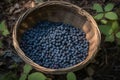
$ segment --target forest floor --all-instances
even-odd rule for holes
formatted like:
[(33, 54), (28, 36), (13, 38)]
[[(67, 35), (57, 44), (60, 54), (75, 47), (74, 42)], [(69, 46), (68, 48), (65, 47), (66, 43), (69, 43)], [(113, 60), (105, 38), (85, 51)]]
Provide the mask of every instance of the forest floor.
[[(35, 6), (36, 5), (35, 1), (31, 0), (4, 0), (0, 1), (0, 21), (1, 21), (5, 20), (8, 28), (10, 32), (10, 34), (8, 37), (4, 37), (3, 40), (3, 44), (4, 44), (3, 48), (0, 49), (0, 55), (2, 55), (4, 56), (0, 56), (0, 77), (4, 75), (6, 73), (10, 71), (14, 71), (15, 70), (14, 68), (17, 63), (17, 68), (18, 72), (16, 74), (20, 75), (21, 71), (21, 70), (18, 69), (21, 68), (23, 66), (24, 62), (19, 59), (18, 56), (16, 56), (12, 43), (12, 29), (15, 24), (15, 23), (18, 19), (18, 17), (22, 14), (28, 9)], [(101, 42), (100, 49), (95, 58), (91, 63), (84, 68), (80, 70), (75, 72), (76, 75), (78, 80), (120, 80), (120, 46), (119, 46), (114, 42), (112, 43), (108, 42), (104, 42), (102, 39)], [(91, 9), (94, 3), (99, 3), (103, 5), (105, 5), (110, 2), (115, 4), (115, 7), (119, 7), (120, 3), (120, 1), (118, 0), (82, 0), (64, 0), (62, 1), (67, 1), (72, 3), (81, 7), (87, 11), (92, 15), (94, 15), (94, 11)], [(65, 75), (46, 75), (52, 78), (52, 80), (66, 80)], [(104, 36), (101, 37), (104, 38)]]

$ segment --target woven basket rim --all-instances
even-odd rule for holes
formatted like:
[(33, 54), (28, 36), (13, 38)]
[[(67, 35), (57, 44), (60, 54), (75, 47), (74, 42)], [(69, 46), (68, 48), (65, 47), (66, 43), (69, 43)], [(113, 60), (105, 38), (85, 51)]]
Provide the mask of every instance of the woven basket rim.
[[(45, 2), (42, 2), (44, 3), (40, 4), (33, 8), (28, 10), (19, 18), (14, 27), (13, 32), (13, 43), (15, 50), (17, 50), (18, 55), (27, 63), (31, 65), (37, 69), (38, 70), (45, 73), (50, 74), (60, 74), (65, 73), (70, 71), (74, 71), (78, 70), (78, 69), (80, 65), (83, 66), (86, 64), (88, 64), (95, 56), (98, 50), (101, 39), (100, 32), (95, 21), (91, 15), (87, 12), (81, 8), (75, 5), (68, 2), (62, 1), (49, 1)], [(53, 5), (55, 4), (65, 6), (71, 7), (75, 7), (75, 8), (79, 9), (78, 13), (83, 16), (86, 16), (89, 22), (96, 27), (96, 30), (98, 34), (97, 34), (100, 41), (98, 42), (97, 46), (98, 46), (96, 50), (90, 59), (85, 60), (73, 66), (61, 69), (52, 69), (43, 67), (35, 63), (29, 58), (26, 56), (25, 57), (25, 53), (20, 49), (19, 44), (17, 40), (17, 30), (16, 32), (17, 26), (19, 26), (23, 18), (24, 18), (31, 12), (39, 8), (43, 7), (47, 5)], [(84, 14), (79, 13), (81, 12)]]

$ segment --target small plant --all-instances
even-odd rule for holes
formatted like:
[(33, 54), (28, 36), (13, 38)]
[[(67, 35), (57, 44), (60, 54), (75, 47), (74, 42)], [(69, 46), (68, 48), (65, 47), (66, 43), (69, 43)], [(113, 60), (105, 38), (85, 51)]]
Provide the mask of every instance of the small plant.
[(77, 80), (76, 76), (73, 72), (69, 72), (66, 77), (67, 77), (67, 80)]
[(26, 64), (23, 68), (23, 74), (22, 72), (21, 76), (19, 80), (26, 80), (29, 73), (32, 69), (32, 67), (30, 65)]
[(9, 33), (9, 32), (5, 23), (5, 21), (1, 21), (3, 22), (0, 22), (0, 47), (1, 49), (3, 45), (2, 41), (2, 38), (7, 36)]
[(111, 42), (116, 41), (117, 41), (118, 44), (120, 44), (120, 29), (118, 21), (118, 14), (117, 16), (116, 12), (113, 11), (114, 5), (115, 4), (110, 3), (108, 4), (104, 7), (103, 7), (99, 4), (95, 3), (93, 6), (93, 10), (96, 10), (96, 14), (97, 13), (94, 17), (94, 19), (98, 22), (99, 26), (98, 24), (100, 30), (103, 35), (105, 35), (105, 41)]
[(114, 7), (114, 4), (111, 3), (107, 4), (103, 9), (102, 6), (99, 4), (95, 4), (93, 5), (93, 9), (96, 10), (97, 14), (94, 18), (97, 20), (100, 20), (102, 22), (100, 23), (107, 24), (107, 20), (105, 19), (112, 20), (117, 20), (118, 18), (117, 14), (116, 13), (112, 11)]
[[(42, 73), (38, 72), (34, 72), (30, 74), (30, 72), (32, 69), (32, 67), (30, 65), (26, 64), (25, 65), (23, 68), (23, 73), (21, 75), (19, 80), (52, 80), (52, 79), (47, 77)], [(67, 80), (77, 80), (76, 75), (72, 72), (69, 72), (69, 74), (68, 72), (66, 76)]]
[(30, 74), (29, 74), (32, 69), (32, 67), (30, 65), (26, 64), (23, 68), (23, 73), (21, 75), (19, 80), (28, 80), (26, 79), (31, 80), (50, 80), (52, 79), (48, 78), (43, 74), (39, 72), (34, 72)]

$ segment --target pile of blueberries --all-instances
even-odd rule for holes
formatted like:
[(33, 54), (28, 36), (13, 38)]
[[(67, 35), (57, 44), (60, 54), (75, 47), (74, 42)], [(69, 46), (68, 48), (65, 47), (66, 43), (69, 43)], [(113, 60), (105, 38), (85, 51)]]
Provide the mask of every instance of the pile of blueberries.
[(33, 28), (31, 28), (24, 32), (21, 38), (20, 46), (22, 50), (23, 50), (26, 55), (27, 56), (36, 63), (44, 67), (54, 69), (58, 69), (63, 68), (70, 67), (81, 62), (86, 59), (87, 55), (88, 55), (89, 43), (85, 37), (86, 37), (86, 34), (80, 29), (68, 24), (65, 24), (61, 22), (56, 22), (44, 21), (40, 21), (40, 22), (36, 24)]

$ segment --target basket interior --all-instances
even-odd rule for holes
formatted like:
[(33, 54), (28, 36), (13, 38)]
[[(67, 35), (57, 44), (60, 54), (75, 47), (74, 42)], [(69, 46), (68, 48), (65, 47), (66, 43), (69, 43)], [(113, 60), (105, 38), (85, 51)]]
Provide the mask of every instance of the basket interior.
[[(26, 30), (34, 26), (37, 22), (45, 20), (56, 22), (61, 22), (65, 23), (70, 24), (76, 27), (80, 27), (81, 28), (86, 21), (86, 17), (79, 15), (76, 10), (72, 9), (68, 8), (70, 7), (66, 7), (59, 5), (50, 5), (42, 7), (36, 9), (29, 13), (25, 15), (20, 24), (18, 31), (18, 36), (22, 36), (20, 35)], [(19, 38), (18, 40), (20, 40)]]

